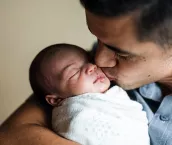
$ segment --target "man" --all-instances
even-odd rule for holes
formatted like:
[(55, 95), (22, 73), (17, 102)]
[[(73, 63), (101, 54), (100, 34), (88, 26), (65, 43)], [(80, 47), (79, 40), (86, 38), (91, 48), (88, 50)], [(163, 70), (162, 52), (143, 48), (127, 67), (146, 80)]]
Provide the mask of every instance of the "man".
[[(130, 96), (143, 104), (144, 108), (147, 112), (147, 116), (149, 121), (149, 132), (152, 144), (155, 145), (164, 145), (162, 144), (171, 145), (172, 143), (172, 123), (170, 123), (172, 120), (172, 94), (172, 75), (172, 28), (171, 24), (172, 20), (172, 1), (166, 0), (142, 0), (138, 1), (134, 0), (128, 0), (124, 1), (118, 0), (80, 0), (86, 9), (86, 14), (87, 24), (90, 32), (98, 38), (98, 45), (95, 60), (96, 64), (99, 65), (109, 78), (125, 89), (128, 90), (139, 88), (138, 90), (129, 91)], [(154, 82), (159, 82), (159, 84), (149, 84)], [(148, 84), (150, 85), (143, 86), (143, 85)]]
[[(94, 34), (98, 39), (98, 45), (95, 60), (96, 64), (99, 65), (109, 78), (125, 89), (129, 91), (131, 98), (136, 100), (143, 104), (145, 111), (146, 109), (149, 122), (149, 132), (151, 139), (153, 145), (168, 145), (172, 144), (172, 112), (172, 96), (169, 95), (172, 94), (172, 50), (171, 46), (172, 40), (172, 2), (169, 0), (123, 0), (80, 0), (83, 5), (86, 9), (86, 15), (88, 27), (92, 34)], [(4, 123), (0, 130), (0, 144), (5, 145), (24, 145), (22, 144), (28, 145), (32, 144), (35, 145), (39, 144), (44, 145), (73, 145), (74, 143), (61, 138), (54, 134), (48, 129), (49, 123), (48, 117), (44, 109), (38, 105), (37, 105), (34, 100), (27, 102)], [(158, 82), (158, 84), (153, 84), (153, 82)]]

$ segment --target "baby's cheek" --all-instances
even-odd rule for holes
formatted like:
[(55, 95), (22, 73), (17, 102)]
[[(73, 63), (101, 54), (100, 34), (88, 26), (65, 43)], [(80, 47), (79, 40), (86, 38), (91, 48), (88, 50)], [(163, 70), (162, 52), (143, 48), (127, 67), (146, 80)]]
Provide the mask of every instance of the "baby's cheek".
[(70, 80), (68, 84), (67, 91), (68, 91), (72, 94), (70, 95), (77, 95), (77, 93), (79, 88), (78, 87), (78, 83), (76, 81), (72, 80), (71, 81)]
[(82, 80), (80, 81), (79, 81), (77, 85), (79, 87), (77, 87), (79, 92), (82, 94), (85, 93), (92, 92), (92, 85), (86, 80)]
[(78, 83), (73, 83), (70, 85), (70, 89), (73, 95), (79, 95), (85, 93), (85, 89), (86, 90), (84, 83), (83, 85), (83, 82), (76, 82)]

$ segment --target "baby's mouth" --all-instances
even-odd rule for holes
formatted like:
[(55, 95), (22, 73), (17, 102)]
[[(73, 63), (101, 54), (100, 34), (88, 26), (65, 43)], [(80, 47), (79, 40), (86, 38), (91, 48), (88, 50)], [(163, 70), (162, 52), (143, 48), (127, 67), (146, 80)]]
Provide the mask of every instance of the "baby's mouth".
[(94, 84), (98, 82), (98, 81), (103, 82), (105, 78), (105, 76), (100, 74), (99, 76), (98, 74), (94, 82), (92, 83)]

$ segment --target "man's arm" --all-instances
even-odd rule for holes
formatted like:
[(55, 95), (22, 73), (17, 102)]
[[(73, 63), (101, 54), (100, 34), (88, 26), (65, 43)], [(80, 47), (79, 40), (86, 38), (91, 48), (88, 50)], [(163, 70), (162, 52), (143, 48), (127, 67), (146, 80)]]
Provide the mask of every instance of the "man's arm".
[(48, 129), (50, 125), (51, 109), (49, 108), (44, 108), (40, 105), (33, 99), (31, 99), (25, 103), (15, 112), (4, 122), (0, 128), (0, 144), (3, 145), (54, 145), (77, 145), (79, 144), (67, 140), (58, 136), (49, 129)]

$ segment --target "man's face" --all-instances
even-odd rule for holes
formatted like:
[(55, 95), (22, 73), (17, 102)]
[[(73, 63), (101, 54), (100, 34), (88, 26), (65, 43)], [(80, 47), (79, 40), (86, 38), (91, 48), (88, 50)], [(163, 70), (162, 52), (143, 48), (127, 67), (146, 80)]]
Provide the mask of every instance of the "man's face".
[(172, 63), (170, 53), (171, 55), (171, 50), (165, 50), (158, 45), (152, 42), (139, 42), (137, 39), (137, 32), (135, 24), (132, 16), (123, 16), (116, 18), (110, 18), (98, 16), (86, 11), (86, 15), (88, 27), (92, 34), (98, 38), (98, 46), (95, 59), (96, 64), (100, 67), (102, 67), (102, 69), (109, 78), (125, 89), (133, 89), (149, 83), (155, 82), (163, 79), (171, 75)]

